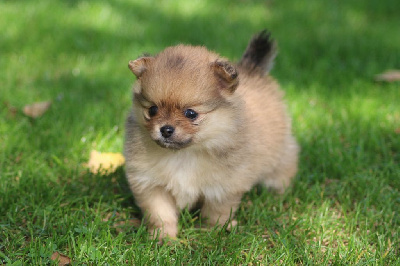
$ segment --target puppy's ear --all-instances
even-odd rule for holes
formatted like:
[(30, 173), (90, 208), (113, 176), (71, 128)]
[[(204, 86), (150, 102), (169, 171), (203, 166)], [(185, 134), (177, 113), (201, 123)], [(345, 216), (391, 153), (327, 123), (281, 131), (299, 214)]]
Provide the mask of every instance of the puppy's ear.
[(232, 66), (229, 62), (223, 61), (214, 61), (211, 66), (215, 76), (216, 76), (219, 85), (221, 89), (227, 90), (228, 92), (233, 93), (236, 89), (239, 83), (238, 74), (238, 73), (234, 66)]
[(138, 79), (142, 76), (142, 74), (146, 71), (153, 60), (155, 58), (146, 56), (145, 57), (141, 57), (135, 60), (130, 60), (128, 66), (129, 68)]

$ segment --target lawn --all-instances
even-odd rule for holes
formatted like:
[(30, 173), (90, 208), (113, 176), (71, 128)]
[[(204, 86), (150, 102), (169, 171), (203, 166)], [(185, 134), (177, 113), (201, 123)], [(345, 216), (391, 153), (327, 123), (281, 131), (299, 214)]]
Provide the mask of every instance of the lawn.
[[(2, 0), (0, 7), (0, 265), (58, 264), (53, 255), (61, 254), (74, 265), (165, 264), (321, 264), (400, 265), (400, 82), (376, 82), (373, 76), (388, 69), (400, 69), (399, 0), (375, 1), (371, 0), (327, 1), (314, 0), (216, 1), (64, 0)], [(238, 60), (252, 34), (267, 27), (279, 44), (279, 53), (272, 73), (280, 82), (293, 118), (294, 132), (302, 148), (298, 174), (292, 187), (283, 195), (277, 195), (257, 186), (244, 197), (236, 217), (241, 226), (229, 233), (222, 228), (203, 229), (197, 215), (185, 211), (181, 215), (179, 239), (166, 245), (159, 245), (150, 239), (140, 219), (140, 213), (128, 188), (123, 167), (108, 175), (93, 175), (84, 167), (92, 149), (104, 152), (122, 152), (125, 119), (131, 106), (131, 87), (135, 79), (127, 67), (128, 61), (146, 52), (156, 53), (167, 46), (184, 43), (206, 46), (233, 60)], [(51, 100), (53, 106), (40, 118), (29, 118), (21, 111), (26, 104)]]

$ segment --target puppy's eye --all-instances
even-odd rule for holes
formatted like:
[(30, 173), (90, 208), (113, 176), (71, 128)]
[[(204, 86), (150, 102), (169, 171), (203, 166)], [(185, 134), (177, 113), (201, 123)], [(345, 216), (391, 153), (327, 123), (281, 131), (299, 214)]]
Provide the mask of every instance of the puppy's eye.
[(186, 117), (193, 120), (197, 118), (198, 114), (198, 113), (191, 109), (188, 109), (184, 111), (184, 113), (185, 117)]
[(152, 117), (156, 115), (158, 111), (158, 107), (156, 106), (151, 106), (149, 109), (149, 116)]

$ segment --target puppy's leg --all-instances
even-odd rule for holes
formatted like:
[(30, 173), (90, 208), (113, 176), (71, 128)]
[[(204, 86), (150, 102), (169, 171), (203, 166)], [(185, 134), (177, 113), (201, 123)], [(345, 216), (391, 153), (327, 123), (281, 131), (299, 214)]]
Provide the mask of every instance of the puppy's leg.
[(201, 212), (202, 217), (205, 217), (207, 224), (213, 226), (217, 224), (224, 225), (229, 219), (230, 221), (227, 229), (230, 230), (237, 225), (237, 221), (233, 219), (236, 211), (241, 201), (242, 193), (237, 194), (228, 196), (222, 202), (218, 201), (212, 200), (205, 198)]
[(134, 193), (137, 203), (142, 210), (144, 214), (148, 227), (149, 232), (153, 238), (158, 237), (160, 241), (167, 236), (173, 238), (175, 238), (177, 234), (178, 214), (174, 198), (169, 192), (160, 187), (153, 188), (144, 190), (141, 194)]
[(285, 190), (291, 183), (292, 180), (297, 173), (298, 157), (299, 148), (296, 142), (293, 137), (290, 137), (288, 144), (281, 158), (281, 160), (277, 167), (270, 173), (266, 177), (264, 180), (264, 185), (275, 190), (279, 193), (282, 194)]

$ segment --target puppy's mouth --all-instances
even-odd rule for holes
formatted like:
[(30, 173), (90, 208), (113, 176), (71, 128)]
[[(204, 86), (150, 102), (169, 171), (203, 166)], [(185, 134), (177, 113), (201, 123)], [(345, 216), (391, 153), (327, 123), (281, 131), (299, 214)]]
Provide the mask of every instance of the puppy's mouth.
[(164, 148), (176, 150), (178, 150), (186, 147), (189, 146), (192, 141), (192, 139), (190, 139), (183, 141), (178, 141), (167, 138), (159, 138), (161, 139), (156, 139), (155, 142), (160, 146)]

